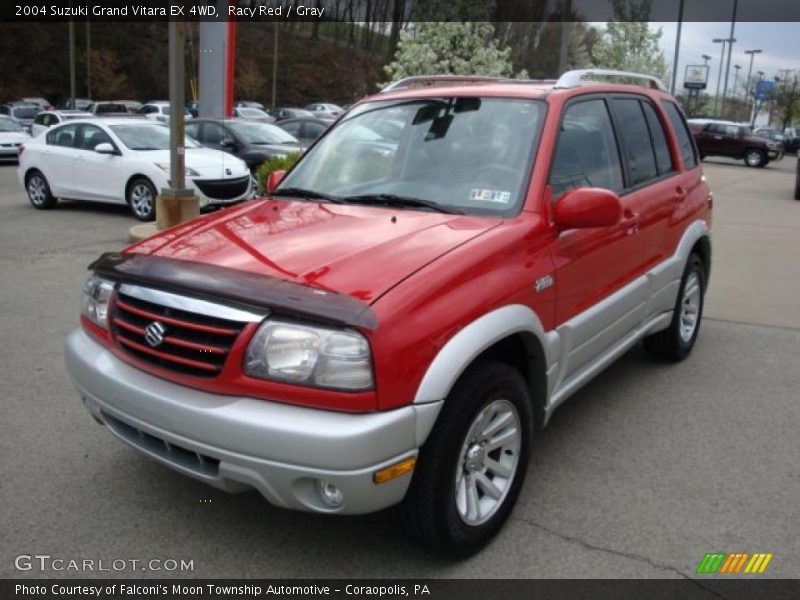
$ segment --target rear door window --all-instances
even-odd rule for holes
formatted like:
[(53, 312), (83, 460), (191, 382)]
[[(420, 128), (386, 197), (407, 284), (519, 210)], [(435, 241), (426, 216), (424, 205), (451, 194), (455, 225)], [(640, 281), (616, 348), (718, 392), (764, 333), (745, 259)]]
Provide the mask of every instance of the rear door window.
[(642, 101), (642, 108), (644, 112), (655, 152), (657, 169), (659, 175), (663, 175), (672, 171), (672, 162), (666, 135), (662, 124), (653, 106), (648, 101)]
[(640, 102), (637, 98), (614, 98), (613, 103), (615, 111), (617, 130), (621, 138), (624, 151), (625, 161), (628, 167), (628, 187), (634, 187), (650, 181), (658, 176), (655, 154), (650, 138), (650, 134)]

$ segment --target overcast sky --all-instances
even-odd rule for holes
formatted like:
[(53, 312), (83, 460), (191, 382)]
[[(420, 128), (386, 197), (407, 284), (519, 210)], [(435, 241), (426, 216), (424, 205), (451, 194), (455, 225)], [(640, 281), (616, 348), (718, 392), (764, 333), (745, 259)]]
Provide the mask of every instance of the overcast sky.
[[(732, 88), (735, 71), (733, 65), (741, 64), (740, 81), (746, 77), (749, 66), (750, 55), (743, 54), (745, 50), (760, 49), (764, 52), (755, 55), (753, 70), (753, 75), (759, 70), (765, 71), (765, 78), (772, 78), (782, 69), (793, 69), (800, 70), (800, 23), (796, 22), (770, 23), (766, 22), (736, 22), (734, 36), (737, 40), (733, 47), (728, 89)], [(702, 54), (711, 55), (708, 91), (715, 93), (720, 63), (721, 44), (712, 42), (712, 38), (729, 38), (731, 22), (688, 22), (683, 24), (682, 30), (677, 85), (681, 88), (686, 64), (703, 64)], [(653, 27), (662, 27), (663, 33), (661, 42), (668, 64), (672, 65), (677, 27), (675, 21), (664, 23), (652, 23)], [(725, 64), (723, 64), (722, 79), (724, 83)], [(724, 58), (727, 62), (727, 44)]]

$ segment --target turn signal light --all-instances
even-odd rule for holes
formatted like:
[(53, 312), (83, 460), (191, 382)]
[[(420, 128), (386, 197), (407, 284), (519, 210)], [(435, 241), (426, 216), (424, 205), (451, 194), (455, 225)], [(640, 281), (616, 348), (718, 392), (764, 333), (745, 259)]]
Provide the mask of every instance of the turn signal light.
[(381, 484), (387, 482), (413, 470), (416, 464), (416, 457), (410, 457), (400, 462), (385, 468), (377, 472), (373, 476), (373, 482), (376, 484)]

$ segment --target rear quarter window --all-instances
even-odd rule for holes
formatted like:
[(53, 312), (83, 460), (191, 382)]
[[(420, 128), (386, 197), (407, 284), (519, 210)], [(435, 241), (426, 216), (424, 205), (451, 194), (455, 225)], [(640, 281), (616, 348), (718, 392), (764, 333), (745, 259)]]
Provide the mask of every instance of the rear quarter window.
[(680, 152), (684, 163), (687, 170), (695, 168), (698, 164), (697, 157), (692, 135), (684, 118), (676, 104), (672, 101), (662, 100), (662, 106), (666, 113), (677, 139)]

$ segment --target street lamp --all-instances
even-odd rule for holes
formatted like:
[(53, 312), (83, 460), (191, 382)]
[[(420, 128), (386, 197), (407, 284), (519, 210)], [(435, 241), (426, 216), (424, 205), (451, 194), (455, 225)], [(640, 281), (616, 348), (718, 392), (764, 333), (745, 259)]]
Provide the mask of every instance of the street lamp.
[(733, 85), (732, 94), (732, 98), (736, 98), (739, 73), (740, 69), (742, 68), (741, 65), (734, 65), (735, 72), (735, 76)]
[(718, 114), (720, 86), (722, 81), (722, 67), (724, 62), (725, 50), (725, 44), (735, 42), (736, 38), (715, 38), (711, 40), (714, 43), (721, 43), (722, 47), (720, 64), (719, 69), (717, 87), (714, 105), (714, 112), (716, 116), (720, 116)]
[(702, 58), (704, 59), (704, 64), (707, 65), (709, 60), (712, 58), (710, 55), (706, 54), (702, 54)]
[(762, 53), (762, 49), (752, 49), (750, 50), (745, 50), (744, 53), (750, 55), (750, 60), (747, 78), (747, 86), (746, 96), (748, 103), (751, 95), (752, 77), (752, 72), (754, 60), (754, 56), (757, 54)]

